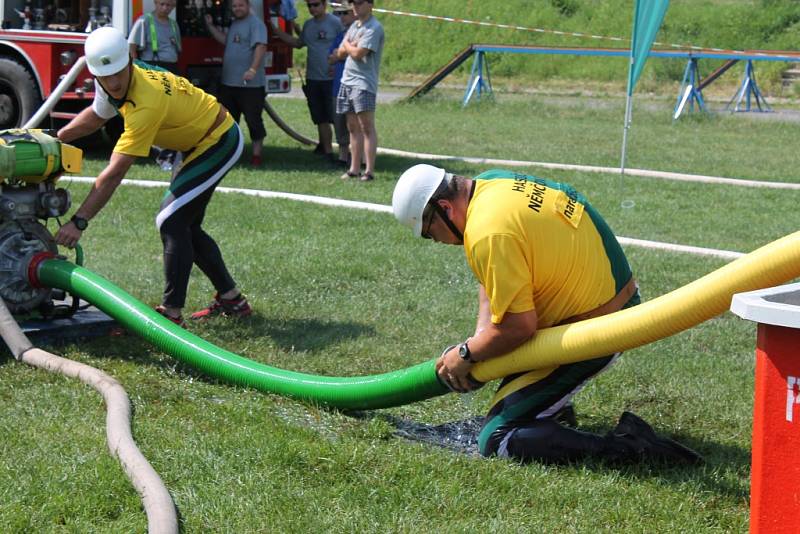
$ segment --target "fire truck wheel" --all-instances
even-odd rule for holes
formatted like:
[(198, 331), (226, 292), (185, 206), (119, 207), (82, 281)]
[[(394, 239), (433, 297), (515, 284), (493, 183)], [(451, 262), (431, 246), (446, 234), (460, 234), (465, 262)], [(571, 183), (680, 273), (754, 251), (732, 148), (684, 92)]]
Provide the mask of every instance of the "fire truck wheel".
[(0, 129), (8, 129), (22, 126), (37, 110), (41, 104), (41, 100), (35, 80), (26, 68), (12, 59), (0, 58)]

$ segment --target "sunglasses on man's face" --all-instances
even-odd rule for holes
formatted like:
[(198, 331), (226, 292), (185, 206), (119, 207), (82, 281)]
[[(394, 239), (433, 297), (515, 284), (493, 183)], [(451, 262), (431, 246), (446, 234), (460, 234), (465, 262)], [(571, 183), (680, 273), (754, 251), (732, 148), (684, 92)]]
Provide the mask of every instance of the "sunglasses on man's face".
[(433, 221), (435, 210), (432, 204), (428, 204), (423, 211), (422, 218), (423, 223), (422, 228), (421, 237), (425, 239), (432, 239), (432, 238), (429, 232)]

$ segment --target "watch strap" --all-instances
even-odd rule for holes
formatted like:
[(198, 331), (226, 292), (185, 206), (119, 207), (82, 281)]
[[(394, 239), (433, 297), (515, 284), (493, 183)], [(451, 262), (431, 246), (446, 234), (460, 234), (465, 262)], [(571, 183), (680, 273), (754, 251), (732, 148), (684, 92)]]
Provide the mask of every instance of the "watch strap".
[(70, 220), (70, 221), (74, 223), (79, 230), (84, 231), (88, 226), (88, 220), (82, 217), (75, 215), (73, 215)]
[(459, 345), (459, 355), (462, 360), (467, 361), (471, 363), (476, 363), (471, 356), (471, 352), (468, 345), (468, 340)]

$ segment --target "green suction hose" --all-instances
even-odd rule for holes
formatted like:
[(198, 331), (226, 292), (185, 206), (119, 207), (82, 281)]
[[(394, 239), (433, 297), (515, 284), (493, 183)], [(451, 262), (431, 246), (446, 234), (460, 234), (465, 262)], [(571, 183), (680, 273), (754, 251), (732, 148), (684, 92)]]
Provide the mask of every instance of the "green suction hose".
[(82, 248), (79, 244), (75, 243), (76, 258), (75, 263), (79, 266), (83, 266), (84, 262), (84, 253)]
[(104, 278), (86, 269), (63, 260), (46, 259), (32, 269), (37, 279), (31, 281), (49, 287), (63, 289), (92, 303), (127, 328), (165, 352), (211, 376), (231, 383), (345, 410), (386, 408), (411, 403), (447, 393), (448, 389), (438, 381), (432, 360), (401, 370), (383, 374), (359, 377), (325, 377), (283, 370), (252, 361), (218, 347), (179, 327)]

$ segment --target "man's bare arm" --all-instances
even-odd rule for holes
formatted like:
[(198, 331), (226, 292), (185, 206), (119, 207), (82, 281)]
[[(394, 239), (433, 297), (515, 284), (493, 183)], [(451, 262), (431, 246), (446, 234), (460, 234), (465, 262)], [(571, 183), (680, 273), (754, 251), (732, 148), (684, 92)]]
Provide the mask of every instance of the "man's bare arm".
[(85, 108), (73, 119), (65, 126), (58, 131), (57, 136), (60, 141), (68, 143), (76, 139), (92, 134), (101, 128), (108, 120), (100, 117), (95, 113), (91, 106)]

